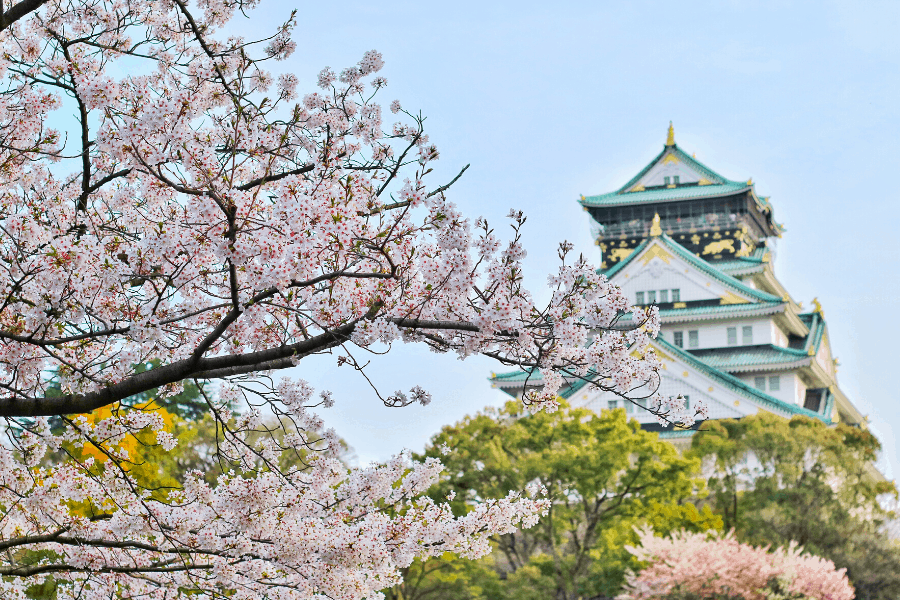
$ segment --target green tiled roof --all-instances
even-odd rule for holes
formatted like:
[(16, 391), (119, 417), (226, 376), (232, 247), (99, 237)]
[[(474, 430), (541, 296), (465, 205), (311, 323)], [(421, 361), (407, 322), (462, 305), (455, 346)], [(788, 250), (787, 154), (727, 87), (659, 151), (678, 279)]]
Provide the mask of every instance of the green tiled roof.
[(729, 274), (751, 272), (763, 268), (764, 263), (763, 258), (769, 250), (764, 246), (758, 246), (749, 256), (739, 257), (717, 261), (712, 265), (718, 269)]
[(491, 381), (500, 382), (525, 382), (531, 375), (531, 380), (539, 382), (541, 381), (541, 376), (539, 372), (535, 372), (533, 368), (528, 370), (520, 370), (498, 374), (492, 374)]
[(635, 184), (658, 162), (664, 157), (669, 150), (682, 162), (702, 174), (709, 180), (714, 183), (736, 183), (722, 176), (680, 149), (676, 143), (670, 146), (665, 146), (661, 152), (652, 160), (635, 176), (616, 192), (623, 192)]
[(725, 184), (691, 185), (673, 188), (660, 188), (628, 193), (616, 192), (592, 196), (586, 196), (579, 201), (582, 206), (589, 207), (599, 207), (616, 206), (626, 204), (638, 204), (712, 197), (732, 194), (751, 189), (746, 183), (730, 182)]
[(807, 362), (810, 358), (805, 350), (784, 348), (770, 344), (762, 345), (699, 350), (689, 351), (692, 355), (698, 358), (711, 367), (729, 372), (748, 370), (754, 367), (764, 367), (771, 368), (776, 367), (789, 368), (801, 362)]
[(684, 350), (661, 339), (655, 341), (667, 352), (674, 354), (690, 365), (735, 391), (751, 397), (760, 404), (769, 408), (790, 414), (799, 414), (819, 418), (827, 423), (831, 422), (829, 417), (809, 410), (803, 407), (788, 403), (773, 397), (747, 384), (739, 379), (708, 364)]
[[(788, 403), (773, 397), (751, 386), (730, 374), (721, 370), (692, 354), (659, 338), (655, 341), (663, 351), (675, 356), (680, 360), (715, 380), (720, 384), (742, 395), (751, 399), (758, 404), (776, 412), (786, 413), (790, 415), (799, 414), (817, 418), (829, 423), (831, 422), (828, 416), (811, 411), (803, 407)], [(578, 380), (560, 394), (564, 398), (568, 399), (588, 384), (585, 380)], [(493, 377), (491, 381), (498, 381), (501, 377), (504, 382), (513, 381), (519, 376), (523, 382), (525, 373), (521, 370)], [(539, 375), (534, 378), (535, 385), (539, 385), (541, 380)]]
[(817, 311), (812, 313), (804, 313), (797, 315), (810, 330), (805, 346), (805, 351), (808, 353), (811, 347), (814, 355), (819, 350), (825, 333), (826, 324), (822, 315)]
[[(671, 146), (667, 146), (636, 175), (622, 187), (612, 193), (583, 197), (580, 202), (584, 206), (594, 207), (627, 204), (691, 199), (736, 193), (752, 188), (745, 182), (732, 181), (722, 176), (680, 149), (676, 143)], [(690, 185), (682, 187), (653, 189), (636, 192), (625, 192), (633, 186), (655, 165), (668, 154), (676, 156), (678, 160), (710, 181), (710, 185)]]
[(702, 272), (713, 278), (722, 284), (759, 302), (773, 302), (782, 303), (781, 299), (773, 295), (750, 287), (720, 270), (714, 265), (698, 257), (666, 234), (662, 234), (657, 238), (648, 238), (643, 240), (630, 255), (605, 272), (606, 278), (611, 279), (628, 264), (629, 264), (655, 239), (661, 240), (665, 246), (675, 254)]
[(764, 302), (687, 307), (683, 308), (659, 309), (660, 316), (664, 319), (673, 319), (681, 317), (696, 317), (719, 318), (730, 316), (745, 316), (749, 313), (771, 314), (782, 311), (785, 303), (781, 301)]

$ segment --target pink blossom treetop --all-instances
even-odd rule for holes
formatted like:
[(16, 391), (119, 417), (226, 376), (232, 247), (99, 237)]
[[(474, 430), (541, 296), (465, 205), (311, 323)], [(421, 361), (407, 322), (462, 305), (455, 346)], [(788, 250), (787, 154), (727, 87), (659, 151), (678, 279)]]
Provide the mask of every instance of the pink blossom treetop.
[(832, 562), (803, 552), (796, 544), (770, 551), (767, 547), (755, 547), (735, 541), (733, 534), (715, 535), (681, 532), (665, 538), (655, 536), (650, 529), (639, 531), (640, 546), (627, 548), (635, 557), (648, 564), (640, 573), (629, 575), (626, 588), (619, 600), (648, 600), (674, 597), (727, 598), (746, 600), (766, 600), (781, 597), (777, 593), (788, 593), (787, 597), (817, 600), (852, 600), (855, 596), (844, 569), (836, 569)]
[[(620, 291), (563, 244), (548, 306), (537, 306), (522, 285), (524, 214), (511, 210), (512, 238), (504, 245), (484, 219), (468, 220), (445, 196), (452, 182), (432, 186), (428, 174), (439, 153), (424, 131), (422, 117), (390, 104), (399, 121), (386, 126), (376, 95), (388, 82), (376, 75), (384, 61), (374, 50), (340, 73), (322, 70), (317, 91), (300, 96), (294, 74), (270, 75), (267, 64), (292, 55), (294, 15), (266, 41), (219, 35), (234, 13), (253, 8), (252, 0), (82, 0), (14, 4), (0, 25), (0, 401), (8, 442), (0, 448), (0, 596), (17, 599), (40, 576), (71, 582), (59, 592), (75, 598), (213, 596), (240, 598), (374, 598), (415, 558), (451, 550), (469, 558), (488, 552), (487, 536), (532, 524), (547, 504), (518, 492), (484, 503), (463, 519), (421, 496), (442, 470), (437, 460), (416, 464), (400, 455), (385, 465), (349, 471), (321, 448), (337, 448), (337, 438), (311, 413), (310, 407), (332, 402), (327, 390), (318, 395), (304, 381), (274, 381), (269, 376), (314, 354), (335, 353), (340, 363), (362, 370), (353, 353), (400, 340), (467, 357), (477, 353), (542, 373), (543, 390), (525, 396), (536, 408), (551, 407), (565, 377), (591, 377), (594, 386), (628, 396), (654, 397), (661, 416), (692, 421), (656, 395), (658, 361), (646, 347), (659, 328), (655, 309), (637, 313), (638, 328), (620, 328), (617, 321), (632, 308)], [(216, 450), (237, 469), (212, 485), (194, 473), (163, 498), (130, 474), (122, 439), (154, 431), (156, 443), (170, 450), (176, 444), (160, 415), (129, 400), (155, 387), (172, 396), (189, 380), (220, 380), (217, 395), (203, 395), (223, 435)], [(48, 465), (46, 454), (88, 444), (104, 452), (102, 469), (91, 456)], [(429, 401), (429, 392), (419, 386), (381, 398), (390, 407)], [(279, 437), (258, 435), (264, 413), (291, 425)], [(303, 467), (279, 468), (282, 453), (309, 448)], [(97, 420), (82, 415), (102, 408), (110, 415)]]

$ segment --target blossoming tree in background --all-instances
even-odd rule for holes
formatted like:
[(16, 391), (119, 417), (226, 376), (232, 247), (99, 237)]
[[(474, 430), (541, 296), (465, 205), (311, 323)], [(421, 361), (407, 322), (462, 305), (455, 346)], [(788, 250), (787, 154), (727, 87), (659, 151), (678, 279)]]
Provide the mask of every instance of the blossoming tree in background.
[[(59, 597), (173, 598), (181, 594), (248, 598), (367, 597), (397, 582), (399, 569), (415, 559), (451, 550), (466, 558), (486, 553), (488, 536), (533, 524), (546, 502), (516, 493), (482, 503), (462, 518), (422, 495), (443, 469), (436, 458), (417, 464), (402, 455), (381, 466), (348, 471), (335, 457), (339, 444), (308, 409), (332, 402), (329, 392), (273, 376), (314, 354), (330, 353), (349, 369), (363, 369), (356, 352), (397, 340), (427, 344), (435, 351), (487, 355), (505, 364), (540, 369), (545, 388), (525, 398), (536, 408), (551, 407), (564, 377), (593, 377), (595, 386), (641, 397), (655, 396), (657, 361), (645, 346), (659, 325), (655, 312), (640, 315), (641, 327), (627, 331), (616, 328), (628, 300), (563, 244), (548, 306), (537, 306), (522, 285), (522, 214), (512, 210), (513, 237), (504, 245), (482, 218), (471, 223), (445, 196), (450, 186), (430, 183), (430, 164), (439, 157), (418, 116), (392, 103), (398, 121), (388, 126), (375, 96), (387, 83), (377, 75), (383, 60), (374, 50), (339, 74), (323, 69), (318, 91), (299, 97), (294, 75), (270, 76), (265, 65), (291, 55), (293, 16), (267, 40), (254, 42), (218, 34), (236, 12), (251, 9), (253, 1), (205, 0), (192, 6), (182, 0), (36, 0), (10, 6), (0, 22), (0, 403), (7, 441), (0, 449), (0, 589), (4, 598), (22, 597), (35, 582), (54, 577)], [(212, 396), (200, 385), (205, 409), (217, 422), (217, 457), (231, 468), (212, 485), (196, 472), (172, 487), (153, 486), (135, 473), (136, 442), (171, 449), (176, 443), (147, 391), (161, 389), (159, 401), (203, 380), (222, 383)], [(381, 398), (390, 407), (429, 401), (429, 392), (420, 386)], [(676, 419), (679, 405), (659, 401), (659, 414)], [(273, 415), (280, 431), (266, 431)]]
[(648, 564), (639, 574), (630, 576), (621, 600), (703, 599), (707, 598), (745, 600), (795, 599), (800, 600), (853, 600), (854, 594), (843, 569), (837, 570), (832, 562), (803, 552), (794, 544), (771, 551), (766, 547), (757, 547), (737, 542), (732, 534), (709, 536), (705, 534), (685, 532), (677, 533), (668, 538), (655, 537), (650, 529), (640, 531), (640, 547), (628, 548), (637, 559)]

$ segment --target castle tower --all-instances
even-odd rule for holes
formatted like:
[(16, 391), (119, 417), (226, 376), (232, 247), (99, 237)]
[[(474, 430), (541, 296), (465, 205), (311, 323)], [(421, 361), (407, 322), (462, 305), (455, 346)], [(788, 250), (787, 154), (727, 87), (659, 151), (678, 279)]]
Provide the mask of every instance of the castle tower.
[(580, 202), (597, 225), (597, 242), (603, 253), (603, 268), (609, 268), (631, 253), (638, 244), (649, 236), (649, 228), (654, 215), (659, 215), (661, 230), (698, 256), (712, 261), (750, 256), (757, 249), (764, 246), (767, 238), (780, 237), (784, 229), (774, 219), (768, 197), (757, 196), (752, 180), (734, 181), (723, 177), (680, 149), (674, 139), (674, 129), (670, 122), (666, 144), (660, 153), (626, 184), (614, 192), (581, 198)]
[[(602, 272), (638, 305), (657, 305), (661, 316), (661, 334), (652, 346), (662, 361), (660, 392), (666, 395), (684, 394), (691, 402), (702, 401), (708, 406), (710, 419), (743, 417), (763, 410), (786, 417), (802, 414), (830, 423), (838, 421), (865, 426), (865, 420), (837, 383), (837, 360), (833, 357), (822, 307), (815, 299), (813, 310), (805, 310), (793, 300), (775, 275), (771, 244), (785, 229), (775, 221), (769, 199), (757, 195), (753, 182), (726, 179), (677, 147), (671, 123), (663, 151), (618, 191), (581, 198), (580, 203), (590, 213), (603, 255)], [(599, 410), (622, 407), (646, 429), (661, 430), (664, 437), (687, 438), (694, 432), (662, 429), (649, 412), (612, 394), (593, 389), (588, 382), (572, 378), (561, 394), (573, 404)], [(519, 371), (491, 376), (492, 385), (514, 396), (522, 396), (525, 373)], [(529, 387), (541, 385), (537, 374), (527, 379)]]

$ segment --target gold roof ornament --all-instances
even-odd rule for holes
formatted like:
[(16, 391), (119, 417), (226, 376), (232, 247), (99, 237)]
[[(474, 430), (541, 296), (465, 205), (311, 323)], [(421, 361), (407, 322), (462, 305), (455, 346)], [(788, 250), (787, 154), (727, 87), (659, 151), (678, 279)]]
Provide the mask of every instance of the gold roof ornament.
[(812, 302), (815, 307), (815, 308), (814, 312), (818, 314), (823, 317), (825, 317), (824, 316), (822, 307), (816, 296), (812, 301)]
[(668, 128), (666, 144), (667, 147), (675, 145), (674, 136), (674, 130), (673, 125), (671, 120)]
[(746, 185), (751, 186), (749, 185), (753, 185), (752, 177), (748, 179)]
[(660, 223), (660, 218), (657, 212), (653, 218), (650, 230), (650, 237), (658, 237), (662, 235), (662, 231)]

